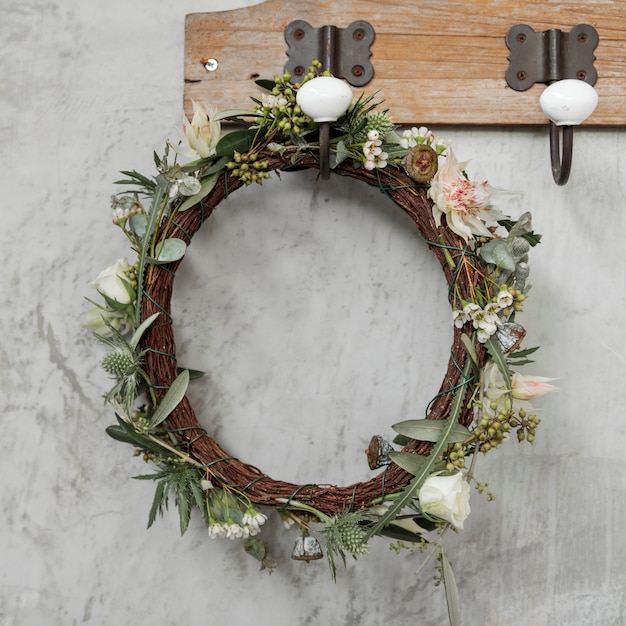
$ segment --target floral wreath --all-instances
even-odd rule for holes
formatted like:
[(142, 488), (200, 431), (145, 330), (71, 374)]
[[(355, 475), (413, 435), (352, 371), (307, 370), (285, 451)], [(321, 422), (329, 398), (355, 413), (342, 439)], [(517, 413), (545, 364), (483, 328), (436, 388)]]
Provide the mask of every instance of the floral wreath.
[[(301, 529), (291, 557), (308, 562), (322, 557), (323, 551), (312, 530), (319, 524), (333, 578), (336, 574), (335, 557), (363, 556), (373, 535), (388, 536), (397, 542), (392, 548), (433, 548), (439, 578), (445, 585), (451, 624), (459, 623), (459, 604), (452, 571), (441, 541), (448, 530), (460, 531), (469, 512), (470, 484), (494, 497), (474, 476), (475, 460), (516, 433), (518, 441), (533, 442), (539, 421), (529, 401), (554, 389), (547, 378), (523, 375), (516, 371), (537, 348), (519, 349), (526, 330), (515, 320), (528, 294), (528, 252), (541, 238), (533, 232), (529, 212), (514, 220), (501, 213), (490, 202), (497, 191), (486, 182), (471, 182), (448, 143), (423, 127), (398, 132), (387, 110), (379, 111), (373, 96), (357, 98), (337, 121), (330, 124), (330, 166), (333, 172), (377, 187), (407, 213), (441, 265), (448, 285), (454, 333), (448, 364), (439, 392), (426, 407), (424, 418), (401, 421), (391, 427), (398, 433), (392, 444), (373, 434), (366, 456), (370, 470), (381, 470), (368, 480), (347, 486), (299, 485), (277, 480), (226, 452), (197, 419), (185, 393), (191, 381), (202, 373), (178, 367), (170, 308), (175, 273), (193, 236), (224, 198), (243, 185), (260, 184), (273, 172), (320, 167), (319, 125), (308, 117), (296, 100), (301, 85), (325, 73), (315, 60), (300, 83), (292, 83), (288, 73), (257, 84), (270, 91), (248, 111), (215, 112), (194, 102), (192, 121), (185, 120), (179, 143), (167, 143), (163, 156), (154, 155), (157, 174), (151, 178), (134, 171), (124, 171), (124, 191), (112, 197), (113, 223), (125, 233), (138, 259), (132, 264), (122, 258), (101, 273), (92, 284), (102, 297), (82, 320), (109, 349), (101, 364), (115, 382), (104, 398), (115, 410), (118, 423), (106, 429), (111, 438), (133, 445), (136, 454), (155, 464), (158, 470), (135, 478), (156, 481), (156, 490), (148, 521), (149, 528), (173, 496), (178, 508), (182, 534), (187, 529), (193, 508), (199, 508), (211, 538), (242, 539), (245, 550), (271, 571), (274, 566), (267, 544), (257, 536), (271, 509), (278, 513), (286, 525)], [(244, 127), (221, 135), (220, 120), (236, 121)]]

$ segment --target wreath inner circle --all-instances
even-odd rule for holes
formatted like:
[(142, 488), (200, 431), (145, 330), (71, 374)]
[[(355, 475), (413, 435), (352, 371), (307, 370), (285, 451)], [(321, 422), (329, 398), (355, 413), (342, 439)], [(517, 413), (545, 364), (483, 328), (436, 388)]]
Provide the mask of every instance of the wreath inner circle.
[[(278, 506), (296, 499), (328, 515), (364, 507), (376, 499), (400, 490), (408, 484), (413, 476), (395, 464), (389, 465), (373, 478), (345, 486), (300, 484), (274, 479), (256, 467), (239, 459), (208, 434), (201, 425), (188, 399), (184, 398), (168, 418), (167, 426), (190, 455), (210, 470), (212, 475), (243, 493), (256, 505)], [(381, 170), (369, 171), (344, 162), (334, 170), (337, 174), (351, 178), (377, 188), (384, 193), (409, 216), (441, 265), (448, 286), (454, 282), (458, 293), (469, 301), (471, 288), (480, 281), (480, 263), (469, 254), (465, 258), (463, 275), (454, 272), (448, 259), (465, 255), (465, 242), (448, 228), (436, 224), (427, 190), (402, 172), (395, 171), (392, 178)], [(174, 281), (180, 260), (170, 264), (151, 267), (144, 284), (145, 296), (142, 301), (142, 320), (156, 313), (164, 313), (144, 334), (145, 368), (158, 398), (162, 398), (178, 374), (171, 306)], [(196, 233), (222, 201), (243, 184), (234, 177), (223, 176), (205, 199), (164, 226), (164, 231), (159, 236), (182, 239), (188, 246)], [(462, 340), (463, 329), (455, 326), (449, 360), (438, 394), (428, 408), (428, 419), (442, 420), (448, 416), (468, 355)], [(288, 170), (292, 167), (290, 159), (268, 151), (260, 156), (269, 162), (268, 170)], [(468, 387), (458, 422), (468, 427), (473, 419)], [(427, 454), (432, 444), (410, 440), (403, 451)], [(310, 155), (297, 163), (300, 168), (319, 168), (318, 159)], [(478, 348), (479, 366), (485, 361), (485, 351)]]

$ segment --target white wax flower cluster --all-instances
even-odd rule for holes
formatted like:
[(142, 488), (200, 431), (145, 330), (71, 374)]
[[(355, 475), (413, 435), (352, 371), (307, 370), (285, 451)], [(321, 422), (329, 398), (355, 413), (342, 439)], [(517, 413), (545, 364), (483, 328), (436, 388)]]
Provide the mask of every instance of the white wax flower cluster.
[(400, 143), (401, 146), (406, 149), (424, 144), (433, 148), (438, 156), (444, 153), (451, 143), (441, 137), (435, 137), (434, 133), (427, 128), (428, 127), (413, 127), (410, 129), (403, 131)]
[(208, 533), (210, 538), (227, 538), (232, 540), (254, 536), (261, 532), (261, 527), (268, 518), (263, 514), (250, 509), (250, 512), (244, 514), (240, 524), (232, 520), (222, 522), (214, 520), (208, 525)]
[(381, 169), (387, 166), (388, 154), (381, 149), (382, 143), (379, 131), (373, 129), (368, 132), (368, 140), (363, 146), (363, 154), (366, 156), (365, 169), (370, 170), (377, 168)]
[(456, 309), (452, 311), (452, 321), (456, 327), (460, 328), (467, 323), (471, 321), (473, 326), (477, 331), (477, 338), (479, 342), (485, 343), (489, 337), (496, 333), (498, 329), (502, 327), (502, 321), (499, 314), (506, 309), (512, 306), (514, 299), (512, 294), (507, 290), (502, 289), (496, 296), (494, 300), (486, 304), (484, 308), (473, 302), (468, 303), (461, 309)]

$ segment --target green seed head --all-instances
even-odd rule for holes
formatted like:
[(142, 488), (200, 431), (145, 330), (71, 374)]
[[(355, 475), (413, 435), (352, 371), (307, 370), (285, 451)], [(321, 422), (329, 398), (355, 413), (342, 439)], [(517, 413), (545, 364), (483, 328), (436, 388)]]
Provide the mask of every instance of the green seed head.
[(130, 351), (115, 351), (106, 355), (103, 359), (101, 363), (104, 370), (116, 378), (120, 379), (133, 373), (136, 369), (138, 365), (136, 358)]

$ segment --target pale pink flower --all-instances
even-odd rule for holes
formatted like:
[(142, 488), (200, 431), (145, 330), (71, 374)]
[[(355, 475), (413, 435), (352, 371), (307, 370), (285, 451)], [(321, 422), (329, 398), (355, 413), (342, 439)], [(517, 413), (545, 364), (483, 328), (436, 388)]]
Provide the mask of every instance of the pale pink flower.
[(438, 226), (441, 222), (441, 216), (445, 214), (448, 226), (461, 237), (467, 241), (474, 239), (474, 235), (491, 237), (492, 233), (488, 230), (487, 225), (493, 225), (504, 216), (490, 204), (492, 194), (495, 190), (486, 182), (478, 183), (470, 181), (464, 176), (463, 172), (468, 162), (458, 162), (450, 147), (444, 163), (432, 180), (428, 195), (434, 202), (432, 212)]
[(557, 388), (547, 382), (555, 379), (538, 376), (525, 376), (516, 372), (511, 377), (512, 394), (514, 398), (521, 400), (529, 400), (546, 394), (556, 390)]

